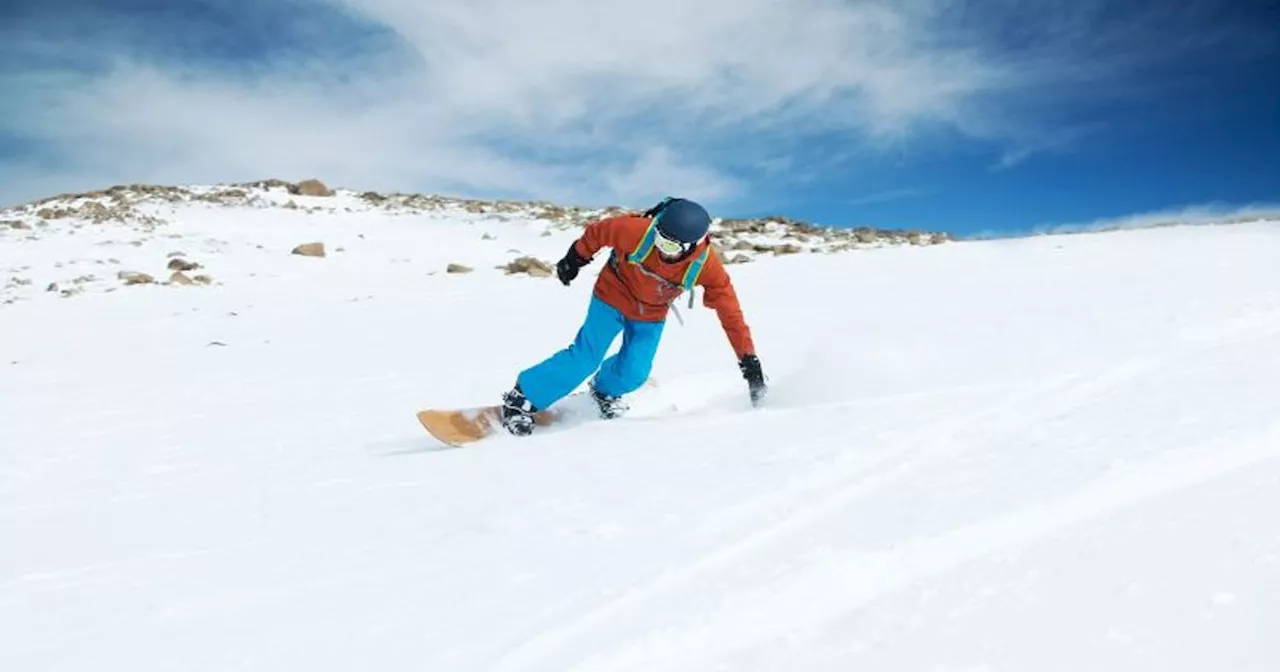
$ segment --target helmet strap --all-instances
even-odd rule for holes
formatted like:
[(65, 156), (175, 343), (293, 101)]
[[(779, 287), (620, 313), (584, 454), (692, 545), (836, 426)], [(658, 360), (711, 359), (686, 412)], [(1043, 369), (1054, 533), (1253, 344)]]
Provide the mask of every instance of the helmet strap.
[(663, 198), (660, 202), (644, 212), (643, 215), (649, 217), (656, 217), (675, 199), (669, 196)]

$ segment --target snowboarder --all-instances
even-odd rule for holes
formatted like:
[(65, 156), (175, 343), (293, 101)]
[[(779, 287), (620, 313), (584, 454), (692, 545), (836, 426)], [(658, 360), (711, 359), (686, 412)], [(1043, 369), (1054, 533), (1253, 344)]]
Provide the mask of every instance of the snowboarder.
[[(567, 287), (603, 246), (612, 248), (606, 265), (598, 275), (584, 321), (570, 345), (517, 375), (515, 386), (502, 396), (502, 424), (512, 435), (529, 435), (534, 429), (533, 413), (548, 408), (592, 375), (588, 388), (604, 419), (616, 417), (627, 409), (621, 398), (647, 381), (671, 304), (685, 291), (693, 292), (697, 284), (704, 288), (703, 304), (716, 311), (749, 389), (752, 404), (758, 403), (766, 391), (765, 377), (731, 280), (721, 259), (711, 251), (708, 233), (711, 221), (706, 209), (691, 199), (668, 198), (641, 214), (626, 214), (604, 218), (587, 225), (582, 235), (572, 243), (555, 268), (559, 279)], [(620, 332), (623, 339), (619, 352), (605, 360), (605, 354)]]

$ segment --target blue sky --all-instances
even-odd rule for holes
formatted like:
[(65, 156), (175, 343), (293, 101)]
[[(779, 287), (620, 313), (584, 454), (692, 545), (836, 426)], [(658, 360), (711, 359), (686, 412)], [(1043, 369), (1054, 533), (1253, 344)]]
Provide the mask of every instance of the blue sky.
[(632, 2), (481, 0), (6, 0), (0, 14), (0, 205), (127, 182), (188, 183), (319, 177), (334, 186), (641, 207), (668, 193), (700, 199), (720, 216), (783, 214), (824, 224), (924, 228), (968, 236), (1115, 219), (1280, 205), (1280, 12), (1270, 0), (1207, 1), (852, 0), (640, 0)]

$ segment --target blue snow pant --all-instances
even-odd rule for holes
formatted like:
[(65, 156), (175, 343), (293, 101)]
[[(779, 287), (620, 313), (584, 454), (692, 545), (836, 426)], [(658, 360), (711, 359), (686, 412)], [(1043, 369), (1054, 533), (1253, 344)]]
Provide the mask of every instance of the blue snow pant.
[[(603, 394), (621, 396), (637, 389), (648, 379), (665, 322), (643, 322), (628, 319), (619, 311), (593, 295), (585, 319), (572, 344), (519, 374), (517, 383), (526, 397), (537, 409), (544, 410), (571, 392), (592, 374), (596, 373), (595, 387)], [(623, 338), (619, 352), (605, 360), (605, 355), (620, 331)]]

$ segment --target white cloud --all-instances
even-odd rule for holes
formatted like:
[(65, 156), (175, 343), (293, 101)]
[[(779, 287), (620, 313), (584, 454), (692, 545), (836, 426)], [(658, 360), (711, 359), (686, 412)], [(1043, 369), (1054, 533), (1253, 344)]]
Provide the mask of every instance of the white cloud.
[[(974, 98), (998, 89), (1010, 75), (1000, 67), (968, 53), (946, 52), (930, 45), (928, 2), (905, 4), (827, 0), (721, 0), (699, 3), (677, 1), (509, 0), (310, 0), (329, 4), (396, 35), (386, 52), (309, 62), (299, 57), (238, 72), (139, 57), (125, 41), (110, 46), (113, 65), (68, 87), (63, 72), (47, 71), (37, 115), (23, 115), (20, 132), (60, 151), (63, 161), (52, 168), (10, 164), (1, 177), (28, 190), (129, 181), (193, 182), (316, 175), (332, 183), (368, 188), (442, 190), (468, 194), (528, 195), (592, 202), (635, 202), (679, 190), (702, 194), (713, 204), (744, 195), (749, 186), (728, 171), (777, 162), (798, 139), (828, 132), (847, 133), (853, 142), (905, 137), (916, 124), (957, 124)], [(337, 83), (348, 72), (354, 84)], [(121, 35), (142, 34), (136, 25)]]
[(1031, 235), (1040, 235), (1096, 232), (1117, 230), (1140, 229), (1176, 225), (1200, 225), (1265, 220), (1280, 221), (1280, 203), (1259, 203), (1243, 205), (1233, 204), (1205, 203), (1170, 208), (1112, 218), (1104, 218), (1083, 222), (1063, 224), (1046, 224), (1035, 227)]
[(965, 237), (969, 239), (1019, 238), (1031, 236), (1093, 233), (1113, 231), (1145, 229), (1170, 226), (1198, 226), (1261, 221), (1280, 222), (1280, 202), (1259, 202), (1246, 204), (1206, 203), (1184, 205), (1114, 217), (1107, 217), (1084, 221), (1064, 223), (1041, 223), (1033, 226), (1024, 232), (1014, 234), (998, 231), (982, 231)]
[[(342, 30), (317, 27), (319, 57), (296, 53), (249, 67), (175, 62), (136, 52), (136, 37), (157, 29), (146, 25), (123, 26), (112, 43), (50, 43), (39, 34), (23, 35), (29, 53), (57, 53), (75, 62), (110, 60), (93, 75), (46, 68), (22, 76), (23, 109), (0, 119), (0, 132), (21, 135), (56, 153), (55, 162), (12, 161), (0, 166), (0, 202), (122, 182), (202, 182), (315, 176), (338, 186), (635, 204), (669, 193), (699, 194), (711, 205), (739, 202), (761, 192), (751, 173), (775, 183), (788, 175), (777, 166), (806, 167), (803, 154), (846, 155), (909, 143), (921, 128), (1015, 143), (1004, 156), (1015, 159), (1049, 143), (1004, 105), (1039, 94), (1036, 85), (1051, 79), (1044, 67), (1022, 68), (985, 50), (980, 30), (968, 33), (943, 22), (960, 3), (937, 0), (710, 0), (694, 3), (677, 0), (432, 0), (292, 0), (300, 9), (335, 8), (391, 36), (372, 50), (341, 49)], [(0, 85), (16, 92), (19, 81), (0, 75)]]
[(716, 202), (740, 192), (743, 187), (741, 183), (712, 169), (683, 161), (668, 148), (659, 146), (644, 149), (634, 162), (623, 167), (606, 171), (603, 182), (610, 193), (627, 195), (641, 202), (656, 201), (667, 195), (679, 195), (709, 203)]

